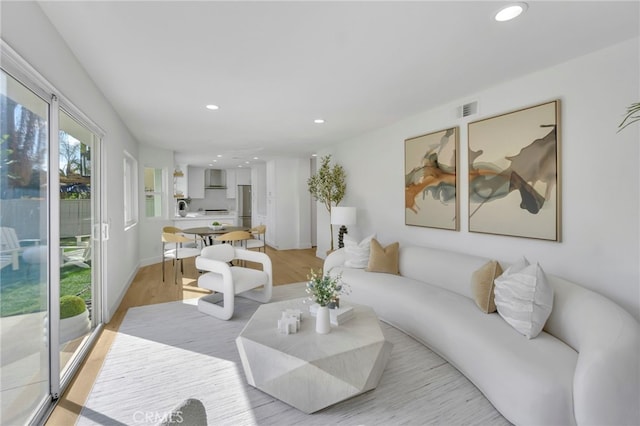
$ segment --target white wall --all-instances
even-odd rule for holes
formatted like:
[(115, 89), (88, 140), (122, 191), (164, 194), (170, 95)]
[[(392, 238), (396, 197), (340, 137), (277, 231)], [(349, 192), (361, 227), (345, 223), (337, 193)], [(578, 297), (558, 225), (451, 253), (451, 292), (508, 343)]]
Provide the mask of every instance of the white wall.
[[(616, 129), (627, 106), (640, 99), (639, 39), (635, 38), (608, 48), (476, 93), (403, 120), (393, 125), (339, 144), (327, 151), (347, 172), (347, 194), (341, 205), (358, 207), (357, 225), (349, 228), (362, 237), (375, 231), (383, 244), (394, 242), (440, 247), (511, 262), (523, 254), (531, 261), (539, 261), (545, 271), (572, 280), (609, 297), (640, 319), (639, 228), (639, 169), (640, 123), (617, 134)], [(456, 107), (471, 100), (479, 100), (480, 112), (473, 120), (556, 99), (561, 99), (562, 243), (521, 238), (468, 233), (467, 181), (461, 179), (460, 205), (461, 231), (457, 232), (408, 226), (404, 226), (404, 139), (453, 126), (460, 125), (460, 171), (463, 178), (467, 172), (467, 120), (456, 119)], [(318, 255), (324, 253), (329, 244), (328, 215), (324, 209), (318, 208)]]
[(310, 175), (309, 160), (294, 158), (281, 158), (268, 161), (266, 166), (267, 198), (267, 226), (266, 243), (279, 250), (311, 248), (311, 236), (310, 223), (311, 219), (310, 204), (310, 195), (307, 188), (307, 181)]
[(138, 144), (111, 106), (76, 59), (35, 2), (2, 2), (1, 19), (1, 38), (62, 93), (68, 99), (106, 132), (103, 142), (107, 178), (103, 184), (107, 199), (106, 212), (107, 219), (110, 224), (110, 238), (106, 245), (106, 277), (105, 281), (106, 293), (107, 321), (114, 314), (126, 289), (138, 270), (138, 226), (124, 232), (123, 165), (123, 150), (127, 150), (134, 157), (138, 158)]
[[(174, 225), (172, 219), (175, 214), (175, 201), (173, 198), (173, 184), (174, 156), (173, 151), (160, 149), (144, 144), (140, 144), (139, 149), (140, 184), (139, 187), (140, 200), (139, 209), (140, 214), (139, 227), (139, 253), (140, 265), (144, 266), (160, 262), (162, 257), (162, 250), (161, 233), (164, 226)], [(165, 184), (166, 188), (164, 204), (164, 216), (159, 218), (146, 218), (145, 214), (143, 172), (145, 167), (159, 168), (165, 170)]]
[(262, 224), (267, 225), (267, 195), (266, 172), (266, 164), (256, 164), (251, 169), (252, 195), (253, 193), (252, 204), (252, 225), (255, 226)]

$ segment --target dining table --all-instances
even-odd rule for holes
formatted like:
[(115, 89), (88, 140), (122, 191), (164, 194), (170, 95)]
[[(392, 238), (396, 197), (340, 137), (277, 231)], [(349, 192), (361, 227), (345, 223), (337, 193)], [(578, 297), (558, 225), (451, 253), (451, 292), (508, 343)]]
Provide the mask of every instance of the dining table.
[(207, 226), (202, 227), (197, 227), (184, 229), (181, 231), (185, 234), (194, 234), (199, 236), (202, 238), (205, 245), (212, 245), (214, 236), (223, 235), (229, 232), (238, 231), (248, 231), (251, 229), (249, 227), (239, 226), (225, 226), (221, 229), (214, 229)]

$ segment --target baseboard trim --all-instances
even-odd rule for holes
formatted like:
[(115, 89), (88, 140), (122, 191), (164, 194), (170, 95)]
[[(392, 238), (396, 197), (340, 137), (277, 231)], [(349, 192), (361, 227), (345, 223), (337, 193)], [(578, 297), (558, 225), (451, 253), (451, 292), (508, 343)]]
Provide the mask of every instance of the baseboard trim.
[(140, 269), (140, 263), (138, 263), (132, 272), (129, 276), (126, 284), (123, 288), (118, 297), (116, 303), (115, 303), (108, 307), (107, 311), (108, 315), (104, 322), (105, 324), (111, 321), (117, 310), (122, 302), (123, 299)]

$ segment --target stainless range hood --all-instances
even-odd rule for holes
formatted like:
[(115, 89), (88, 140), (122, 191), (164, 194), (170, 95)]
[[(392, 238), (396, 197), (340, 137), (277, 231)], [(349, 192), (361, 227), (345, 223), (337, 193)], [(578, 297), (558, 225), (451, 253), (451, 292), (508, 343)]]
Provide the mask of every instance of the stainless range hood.
[(205, 188), (212, 189), (226, 189), (226, 171), (219, 169), (205, 169)]

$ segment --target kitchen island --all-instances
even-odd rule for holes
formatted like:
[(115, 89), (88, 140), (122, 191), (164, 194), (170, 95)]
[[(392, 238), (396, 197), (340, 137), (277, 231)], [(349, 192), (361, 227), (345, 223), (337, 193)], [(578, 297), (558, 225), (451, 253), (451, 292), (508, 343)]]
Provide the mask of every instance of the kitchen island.
[(236, 211), (231, 211), (226, 214), (205, 214), (201, 212), (189, 212), (186, 217), (177, 216), (173, 218), (174, 226), (183, 229), (201, 227), (206, 227), (215, 221), (232, 226), (236, 226), (238, 222)]

